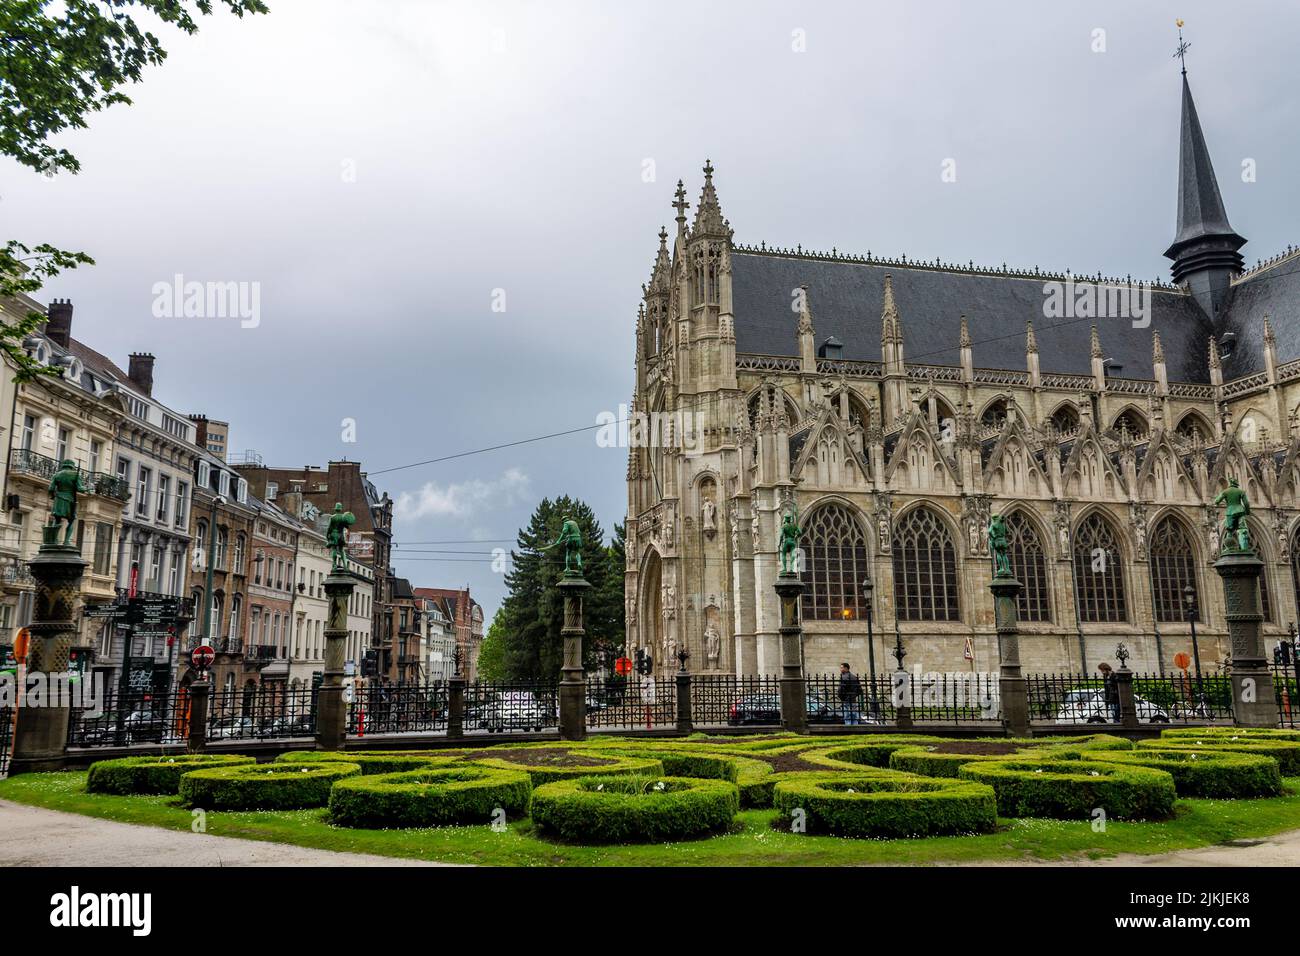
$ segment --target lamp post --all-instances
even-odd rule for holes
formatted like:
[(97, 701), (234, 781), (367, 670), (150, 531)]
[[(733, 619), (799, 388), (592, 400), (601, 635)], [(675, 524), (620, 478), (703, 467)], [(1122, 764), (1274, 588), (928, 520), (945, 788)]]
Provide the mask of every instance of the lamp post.
[(879, 704), (877, 698), (877, 682), (874, 652), (873, 619), (873, 606), (874, 584), (869, 575), (861, 583), (867, 626), (872, 717), (879, 718)]
[(1202, 676), (1196, 625), (1197, 616), (1196, 595), (1194, 588), (1189, 584), (1183, 588), (1183, 594), (1186, 610), (1186, 616), (1190, 625), (1194, 664), (1196, 675), (1198, 696), (1202, 697), (1201, 703), (1203, 704), (1203, 695)]

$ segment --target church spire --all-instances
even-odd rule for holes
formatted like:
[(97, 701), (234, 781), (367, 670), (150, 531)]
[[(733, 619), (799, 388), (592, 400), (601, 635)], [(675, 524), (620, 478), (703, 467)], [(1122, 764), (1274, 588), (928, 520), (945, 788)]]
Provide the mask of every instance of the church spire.
[(715, 169), (707, 158), (703, 169), (705, 180), (696, 208), (696, 214), (691, 230), (693, 235), (725, 236), (730, 234), (730, 227), (722, 214), (712, 176)]
[[(1222, 309), (1232, 277), (1243, 269), (1243, 261), (1238, 251), (1247, 240), (1234, 232), (1229, 223), (1183, 64), (1176, 236), (1164, 255), (1174, 261), (1171, 269), (1174, 283), (1185, 284), (1208, 317), (1214, 319)], [(1179, 58), (1183, 59), (1188, 45), (1182, 43), (1180, 34)]]

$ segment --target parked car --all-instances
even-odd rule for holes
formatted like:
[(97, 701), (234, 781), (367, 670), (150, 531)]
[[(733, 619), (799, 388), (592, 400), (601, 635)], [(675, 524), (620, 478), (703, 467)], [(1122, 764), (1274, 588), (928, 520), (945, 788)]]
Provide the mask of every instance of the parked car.
[[(780, 695), (775, 693), (748, 694), (732, 703), (728, 716), (728, 724), (733, 726), (763, 724), (777, 724), (781, 723)], [(806, 699), (807, 721), (811, 724), (843, 724), (843, 717), (836, 707), (815, 694), (807, 694)]]
[[(1069, 724), (1114, 722), (1111, 708), (1106, 704), (1103, 690), (1095, 688), (1077, 688), (1069, 691), (1057, 710), (1054, 718), (1056, 722)], [(1139, 722), (1154, 723), (1169, 723), (1169, 714), (1162, 708), (1134, 694), (1134, 706)]]
[(165, 724), (162, 714), (149, 711), (136, 711), (127, 715), (123, 723), (127, 743), (163, 743)]
[(533, 693), (516, 691), (502, 694), (483, 709), (482, 724), (490, 732), (500, 732), (510, 729), (526, 730), (530, 729), (540, 732), (547, 719), (546, 709)]
[(220, 718), (209, 730), (209, 739), (251, 739), (257, 736), (255, 722), (252, 717)]

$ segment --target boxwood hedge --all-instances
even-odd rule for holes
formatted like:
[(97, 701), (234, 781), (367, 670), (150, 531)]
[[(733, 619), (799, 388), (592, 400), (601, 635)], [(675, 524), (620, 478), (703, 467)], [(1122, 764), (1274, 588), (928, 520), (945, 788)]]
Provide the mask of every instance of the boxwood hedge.
[(187, 806), (200, 807), (207, 810), (296, 809), (326, 806), (331, 788), (337, 780), (361, 774), (360, 767), (356, 763), (333, 762), (318, 762), (307, 764), (282, 763), (214, 768), (189, 772), (182, 776), (179, 787), (180, 796)]
[(1234, 727), (1179, 727), (1166, 729), (1161, 732), (1161, 738), (1187, 738), (1196, 739), (1225, 738), (1231, 740), (1244, 740), (1251, 739), (1300, 741), (1300, 729), (1278, 728), (1254, 728)]
[(909, 774), (885, 772), (862, 774), (834, 772), (788, 775), (774, 785), (773, 802), (786, 826), (803, 820), (807, 832), (858, 838), (892, 838), (992, 831), (996, 824), (996, 803), (993, 790), (988, 786), (960, 781), (925, 778)]
[[(664, 774), (675, 777), (684, 777), (722, 779), (733, 783), (737, 782), (738, 770), (736, 758), (728, 755), (718, 754), (663, 750), (656, 748), (652, 751), (654, 757), (661, 762)], [(612, 749), (603, 752), (625, 756), (643, 756), (633, 751), (623, 751)]]
[(965, 764), (974, 762), (1006, 760), (1010, 755), (1003, 754), (993, 755), (950, 753), (939, 752), (926, 747), (912, 747), (895, 750), (889, 756), (888, 766), (892, 770), (930, 777), (957, 779), (958, 769)]
[(534, 788), (546, 783), (583, 777), (625, 774), (665, 775), (662, 762), (656, 757), (642, 758), (584, 751), (574, 751), (586, 759), (602, 761), (598, 764), (572, 765), (568, 766), (559, 764), (529, 765), (511, 759), (495, 758), (475, 758), (473, 764), (511, 770), (522, 770), (529, 774)]
[(276, 759), (277, 763), (311, 764), (325, 762), (343, 762), (354, 763), (360, 766), (362, 775), (389, 774), (432, 766), (439, 766), (449, 764), (457, 760), (456, 756), (441, 755), (435, 752), (420, 753), (350, 752), (326, 751), (291, 751), (281, 755)]
[(1128, 753), (1091, 752), (1083, 755), (1085, 761), (1101, 760), (1119, 764), (1156, 768), (1172, 774), (1179, 797), (1220, 798), (1247, 798), (1278, 795), (1282, 790), (1282, 779), (1277, 761), (1270, 756), (1258, 756), (1219, 750), (1184, 748), (1144, 748)]
[(1181, 749), (1210, 750), (1273, 757), (1278, 763), (1283, 776), (1300, 776), (1300, 742), (1283, 738), (1249, 737), (1232, 738), (1225, 735), (1203, 735), (1195, 737), (1172, 737), (1138, 742), (1138, 750), (1176, 748)]
[(252, 756), (195, 754), (191, 755), (130, 757), (94, 762), (89, 769), (86, 786), (87, 792), (122, 795), (177, 794), (182, 774), (193, 770), (252, 764), (256, 761)]
[(933, 738), (886, 738), (872, 737), (869, 742), (855, 742), (850, 744), (806, 751), (800, 755), (808, 762), (834, 769), (860, 771), (866, 768), (888, 768), (891, 753), (904, 748), (914, 748), (927, 742)]
[(1089, 818), (1099, 808), (1114, 819), (1163, 819), (1172, 815), (1176, 792), (1173, 777), (1163, 770), (1093, 761), (1034, 758), (1014, 758), (1000, 761), (978, 762), (963, 765), (958, 772), (958, 778), (991, 785), (996, 793), (999, 814), (1006, 817), (1046, 817), (1070, 819)]
[(719, 779), (626, 775), (622, 776), (590, 776), (544, 784), (534, 791), (531, 812), (532, 819), (540, 828), (570, 840), (585, 842), (659, 842), (687, 838), (721, 830), (729, 825), (739, 809), (739, 794), (734, 783)]
[(394, 773), (350, 777), (337, 781), (330, 792), (328, 804), (331, 821), (337, 825), (362, 828), (395, 828), (490, 823), (499, 808), (509, 817), (527, 813), (531, 791), (530, 777), (524, 772), (466, 765), (431, 767)]

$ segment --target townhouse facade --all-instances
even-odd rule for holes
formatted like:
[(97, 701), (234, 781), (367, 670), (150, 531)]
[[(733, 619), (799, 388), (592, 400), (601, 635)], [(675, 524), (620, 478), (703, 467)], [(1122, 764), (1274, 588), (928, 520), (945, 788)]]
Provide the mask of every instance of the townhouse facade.
[(456, 642), (455, 625), (444, 599), (420, 597), (423, 612), (425, 676), (428, 681), (447, 681), (455, 676), (455, 654)]
[(472, 598), (469, 589), (415, 588), (416, 597), (441, 601), (445, 611), (451, 619), (455, 638), (453, 653), (460, 652), (463, 676), (470, 681), (476, 680), (478, 671), (477, 662), (484, 634), (484, 616), (482, 606)]

